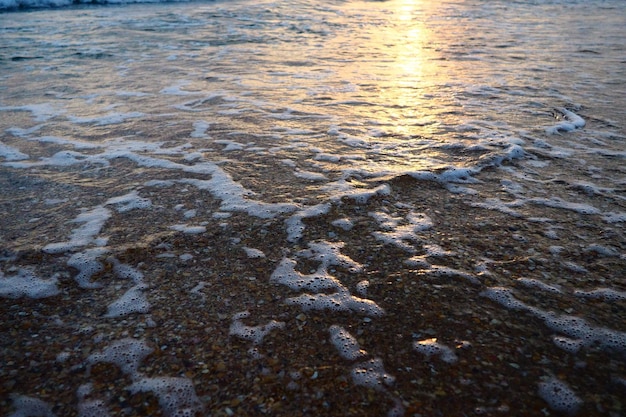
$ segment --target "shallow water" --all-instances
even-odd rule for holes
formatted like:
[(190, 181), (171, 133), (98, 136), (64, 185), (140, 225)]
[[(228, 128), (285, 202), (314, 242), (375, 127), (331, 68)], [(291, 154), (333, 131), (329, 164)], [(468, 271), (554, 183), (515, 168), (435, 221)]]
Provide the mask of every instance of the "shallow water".
[(37, 410), (62, 415), (499, 415), (621, 415), (626, 387), (625, 188), (626, 16), (619, 1), (397, 1), (381, 2), (230, 2), (124, 5), (20, 11), (0, 14), (0, 202), (0, 307), (3, 316), (0, 403), (3, 414)]

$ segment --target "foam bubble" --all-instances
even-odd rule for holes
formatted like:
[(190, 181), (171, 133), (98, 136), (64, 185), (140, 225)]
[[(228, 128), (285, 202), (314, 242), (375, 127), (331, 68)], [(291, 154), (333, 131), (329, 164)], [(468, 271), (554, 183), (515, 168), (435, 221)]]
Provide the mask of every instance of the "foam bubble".
[(356, 290), (359, 295), (363, 297), (367, 296), (367, 293), (370, 283), (368, 280), (362, 280), (356, 284)]
[(388, 221), (383, 224), (383, 225), (391, 230), (386, 232), (374, 232), (372, 233), (375, 238), (388, 244), (396, 246), (410, 253), (412, 253), (416, 251), (414, 247), (406, 241), (419, 242), (418, 233), (432, 228), (433, 224), (432, 220), (425, 213), (420, 213), (410, 212), (406, 218), (407, 224), (401, 225), (395, 225), (394, 222)]
[(204, 226), (192, 226), (185, 224), (178, 224), (170, 226), (170, 229), (181, 232), (185, 234), (200, 234), (206, 232), (206, 227)]
[(457, 362), (458, 358), (452, 349), (442, 344), (438, 343), (436, 338), (428, 339), (414, 342), (413, 346), (416, 351), (422, 354), (428, 358), (436, 356), (440, 357), (441, 360), (447, 363), (453, 363)]
[(337, 350), (342, 358), (348, 360), (355, 360), (364, 356), (368, 353), (361, 349), (357, 340), (346, 330), (342, 327), (337, 325), (333, 325), (329, 328), (330, 340)]
[(328, 179), (325, 174), (310, 171), (298, 170), (297, 169), (294, 173), (295, 176), (299, 178), (311, 181), (325, 181)]
[(254, 259), (265, 258), (265, 254), (260, 250), (255, 248), (243, 247), (243, 249), (248, 257), (249, 258)]
[(332, 222), (331, 224), (336, 227), (343, 229), (344, 231), (348, 231), (352, 229), (354, 227), (354, 223), (349, 219), (347, 218), (343, 218), (345, 219), (338, 219)]
[(378, 390), (384, 390), (386, 386), (392, 386), (396, 379), (385, 371), (382, 360), (379, 358), (373, 358), (368, 361), (359, 363), (354, 366), (351, 371), (352, 380), (357, 385)]
[(286, 285), (293, 290), (307, 290), (317, 292), (327, 289), (337, 289), (344, 288), (340, 282), (326, 272), (322, 266), (315, 273), (306, 275), (295, 270), (296, 261), (288, 258), (284, 258), (274, 271), (270, 278), (270, 282), (274, 282), (282, 285)]
[(197, 121), (193, 123), (194, 131), (189, 135), (193, 138), (208, 138), (208, 135), (206, 133), (211, 124), (205, 121)]
[(123, 213), (131, 210), (138, 209), (145, 209), (150, 207), (153, 205), (149, 199), (140, 197), (136, 191), (129, 192), (130, 193), (107, 200), (106, 205), (115, 205), (118, 212)]
[(574, 295), (584, 298), (599, 299), (610, 301), (626, 300), (626, 291), (620, 291), (609, 288), (598, 288), (598, 289), (587, 291), (578, 290), (574, 291)]
[(236, 336), (245, 340), (251, 341), (254, 345), (258, 345), (262, 343), (263, 339), (272, 331), (276, 329), (283, 329), (286, 323), (273, 320), (266, 324), (255, 326), (248, 326), (242, 323), (241, 319), (249, 317), (250, 315), (248, 311), (244, 311), (236, 314), (233, 316), (233, 320), (230, 327), (229, 334), (232, 336)]
[(302, 220), (306, 218), (316, 217), (328, 213), (331, 207), (331, 204), (321, 204), (309, 207), (308, 207), (295, 213), (285, 221), (287, 234), (287, 240), (290, 242), (295, 242), (302, 238), (305, 226)]
[(514, 310), (525, 310), (529, 308), (523, 303), (515, 298), (511, 289), (503, 287), (491, 287), (483, 291), (480, 295), (490, 299), (500, 304), (506, 308)]
[(548, 403), (549, 407), (553, 410), (564, 413), (571, 416), (576, 414), (583, 403), (583, 402), (566, 383), (554, 377), (550, 377), (544, 381), (539, 383), (538, 393), (541, 398)]
[(81, 288), (89, 289), (100, 288), (102, 284), (96, 283), (92, 283), (90, 280), (95, 274), (104, 270), (104, 265), (97, 259), (108, 252), (103, 248), (92, 248), (75, 254), (68, 260), (67, 265), (76, 269), (80, 272), (73, 278)]
[(70, 122), (80, 124), (94, 124), (100, 126), (102, 126), (122, 123), (129, 119), (142, 117), (146, 114), (140, 112), (118, 113), (113, 112), (103, 116), (95, 117), (81, 117), (69, 116), (68, 119)]
[(22, 160), (29, 159), (28, 155), (21, 152), (17, 149), (0, 142), (0, 157), (4, 158), (7, 161), (17, 161)]
[(107, 408), (106, 403), (102, 400), (94, 399), (96, 400), (83, 401), (79, 402), (78, 407), (78, 417), (108, 417), (112, 415)]
[(391, 194), (391, 188), (388, 184), (384, 184), (372, 189), (365, 190), (361, 188), (357, 188), (349, 182), (343, 179), (333, 183), (327, 183), (322, 189), (333, 193), (331, 200), (337, 202), (344, 198), (348, 198), (353, 200), (358, 204), (365, 204), (371, 198), (379, 195), (383, 196)]
[(516, 281), (526, 287), (539, 289), (553, 294), (557, 294), (561, 293), (561, 289), (557, 286), (547, 284), (541, 281), (536, 279), (524, 278), (518, 278)]
[(160, 405), (166, 417), (192, 417), (202, 412), (204, 407), (197, 396), (191, 379), (180, 377), (158, 377), (156, 378), (144, 378), (137, 381), (127, 388), (133, 394), (140, 392), (152, 392), (158, 399)]
[(106, 259), (113, 264), (113, 271), (118, 278), (132, 280), (135, 284), (139, 284), (143, 283), (144, 276), (142, 272), (128, 265), (120, 263), (117, 259), (111, 257)]
[(341, 242), (334, 243), (325, 241), (319, 241), (317, 242), (312, 242), (308, 244), (309, 249), (298, 252), (298, 256), (304, 257), (321, 263), (321, 268), (327, 269), (330, 266), (341, 266), (353, 272), (362, 272), (362, 265), (356, 262), (347, 256), (340, 253), (340, 251), (345, 245), (345, 243)]
[(308, 311), (312, 310), (321, 311), (325, 310), (338, 311), (354, 312), (361, 315), (378, 317), (384, 315), (384, 310), (371, 300), (359, 298), (351, 295), (348, 291), (342, 288), (338, 292), (331, 294), (303, 294), (299, 296), (286, 299), (286, 304), (293, 304), (301, 306), (303, 310)]
[(543, 205), (548, 207), (555, 208), (564, 209), (587, 215), (595, 214), (599, 214), (602, 212), (598, 209), (588, 204), (580, 203), (569, 202), (557, 197), (552, 197), (550, 198), (536, 198), (528, 199), (528, 201), (534, 204), (539, 205)]
[(99, 353), (94, 353), (88, 357), (87, 362), (92, 365), (100, 362), (110, 363), (118, 366), (123, 373), (132, 377), (136, 375), (138, 369), (140, 364), (147, 356), (153, 352), (153, 349), (148, 346), (145, 341), (130, 338), (126, 338), (114, 342)]
[(139, 313), (144, 314), (149, 312), (150, 308), (150, 303), (148, 302), (144, 293), (146, 286), (142, 284), (136, 285), (127, 290), (121, 297), (109, 305), (107, 312), (103, 317), (112, 318), (116, 318), (125, 316), (134, 313)]
[(458, 278), (462, 278), (470, 283), (475, 285), (479, 285), (480, 281), (473, 275), (460, 270), (444, 266), (438, 265), (431, 265), (425, 272), (431, 275), (442, 277)]
[(562, 114), (563, 120), (555, 125), (545, 129), (546, 133), (551, 134), (556, 134), (562, 132), (568, 132), (584, 127), (586, 123), (584, 119), (575, 113), (564, 108), (557, 108), (556, 111)]
[(38, 277), (31, 271), (24, 269), (20, 269), (16, 275), (6, 277), (0, 270), (0, 297), (11, 298), (17, 298), (24, 297), (36, 299), (51, 297), (57, 295), (61, 291), (57, 288), (58, 280), (56, 275), (48, 279), (42, 279)]
[(57, 110), (53, 105), (46, 103), (41, 103), (39, 104), (31, 104), (20, 106), (10, 106), (0, 107), (0, 111), (26, 111), (31, 113), (35, 121), (46, 121), (52, 118), (63, 114), (65, 112), (62, 110)]
[(55, 417), (55, 415), (52, 411), (52, 407), (48, 403), (36, 398), (23, 395), (18, 395), (12, 394), (11, 396), (12, 404), (15, 410), (9, 417), (27, 417), (31, 416), (44, 417)]
[(195, 186), (199, 189), (209, 190), (215, 198), (222, 200), (220, 210), (225, 211), (238, 211), (245, 212), (252, 216), (269, 219), (274, 217), (279, 214), (291, 212), (297, 209), (297, 205), (289, 203), (267, 203), (251, 200), (245, 197), (255, 194), (253, 192), (246, 189), (240, 184), (234, 181), (231, 176), (216, 165), (212, 164), (197, 165), (195, 168), (183, 167), (176, 167), (189, 172), (211, 174), (212, 178), (210, 180), (188, 179), (180, 180), (180, 182), (187, 183)]
[(72, 235), (69, 241), (49, 244), (42, 249), (48, 253), (62, 253), (82, 247), (92, 245), (103, 246), (107, 241), (103, 239), (96, 239), (96, 237), (101, 231), (105, 223), (111, 216), (111, 212), (103, 206), (98, 206), (90, 210), (80, 214), (71, 222), (76, 223), (84, 223), (81, 227), (73, 230)]
[(558, 336), (554, 336), (553, 339), (554, 344), (561, 349), (566, 351), (570, 353), (577, 353), (584, 345), (583, 341), (576, 339), (571, 339), (566, 337)]

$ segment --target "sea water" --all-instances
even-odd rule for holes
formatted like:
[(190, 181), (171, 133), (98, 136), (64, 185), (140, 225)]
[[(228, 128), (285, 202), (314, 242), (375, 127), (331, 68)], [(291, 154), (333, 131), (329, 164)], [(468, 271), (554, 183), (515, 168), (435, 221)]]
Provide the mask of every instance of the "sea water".
[(9, 415), (295, 415), (531, 415), (546, 414), (622, 415), (626, 390), (626, 237), (626, 131), (626, 17), (621, 0), (553, 1), (234, 1), (83, 6), (51, 1), (0, 1), (0, 310), (3, 316), (0, 408)]

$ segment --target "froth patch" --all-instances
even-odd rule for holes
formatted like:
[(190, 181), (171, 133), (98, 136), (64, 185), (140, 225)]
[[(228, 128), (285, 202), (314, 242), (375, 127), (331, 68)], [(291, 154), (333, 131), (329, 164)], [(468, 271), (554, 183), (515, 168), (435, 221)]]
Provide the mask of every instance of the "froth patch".
[(598, 289), (587, 291), (578, 290), (574, 291), (574, 295), (584, 298), (596, 299), (600, 299), (608, 301), (626, 300), (626, 291), (620, 291), (608, 288), (598, 288)]
[(373, 232), (373, 236), (377, 239), (384, 242), (398, 247), (410, 253), (414, 253), (416, 250), (410, 242), (419, 242), (418, 233), (432, 228), (433, 224), (432, 220), (427, 215), (422, 213), (410, 212), (406, 218), (406, 224), (402, 225), (397, 225), (397, 219), (391, 218), (384, 216), (376, 216), (379, 221), (383, 220), (380, 227), (390, 231), (380, 232)]
[(102, 126), (122, 123), (129, 119), (142, 117), (146, 114), (139, 112), (130, 112), (128, 113), (110, 113), (106, 115), (98, 117), (81, 117), (69, 116), (68, 119), (70, 122), (80, 124), (94, 124), (100, 126)]
[(111, 216), (111, 211), (102, 206), (98, 206), (90, 210), (80, 214), (71, 222), (76, 223), (82, 223), (83, 225), (74, 230), (69, 241), (50, 244), (45, 246), (43, 250), (48, 253), (61, 253), (65, 252), (89, 245), (104, 246), (107, 240), (103, 238), (97, 239), (96, 237), (100, 232), (106, 222)]
[(118, 212), (123, 213), (131, 210), (138, 209), (145, 209), (150, 208), (152, 204), (150, 199), (140, 197), (136, 191), (129, 192), (130, 193), (107, 200), (106, 204), (115, 205)]
[(384, 310), (371, 300), (359, 298), (351, 295), (347, 290), (343, 289), (333, 294), (303, 294), (299, 296), (286, 299), (286, 304), (293, 304), (301, 306), (303, 310), (308, 311), (312, 310), (319, 311), (329, 310), (334, 311), (354, 312), (361, 315), (378, 317), (384, 315)]
[(178, 224), (170, 226), (170, 229), (187, 234), (199, 234), (203, 233), (207, 230), (205, 226), (193, 226), (185, 224)]
[(125, 316), (134, 313), (139, 313), (144, 314), (149, 312), (150, 308), (150, 303), (148, 302), (144, 293), (146, 286), (142, 284), (134, 286), (129, 289), (118, 299), (109, 305), (107, 312), (103, 317), (112, 318), (116, 318)]
[(354, 227), (354, 223), (349, 219), (348, 218), (344, 218), (342, 219), (338, 219), (332, 222), (331, 224), (336, 227), (345, 230), (343, 231), (348, 231), (352, 229)]
[(95, 399), (94, 400), (80, 401), (77, 406), (78, 410), (78, 417), (107, 417), (111, 416), (106, 404), (103, 400)]
[(575, 415), (583, 403), (583, 402), (567, 384), (560, 380), (554, 377), (550, 377), (544, 381), (539, 383), (538, 392), (539, 396), (547, 403), (551, 409), (565, 414), (571, 416)]
[(547, 284), (541, 281), (536, 279), (524, 278), (518, 278), (516, 281), (520, 284), (528, 288), (535, 288), (547, 292), (554, 294), (558, 294), (561, 293), (561, 289), (557, 286)]
[(334, 345), (341, 357), (347, 360), (355, 360), (364, 356), (367, 355), (366, 351), (362, 350), (358, 342), (347, 330), (340, 326), (336, 325), (332, 325), (329, 329), (331, 343)]
[(302, 219), (307, 218), (316, 217), (328, 213), (332, 205), (325, 203), (327, 204), (320, 204), (300, 210), (291, 216), (285, 221), (287, 234), (287, 240), (290, 242), (295, 242), (302, 238), (305, 227)]
[(554, 110), (561, 114), (562, 120), (558, 123), (545, 129), (546, 133), (551, 134), (555, 134), (563, 132), (569, 132), (584, 127), (586, 123), (584, 119), (575, 113), (564, 108), (559, 108)]
[(229, 330), (229, 334), (251, 342), (255, 345), (261, 344), (263, 340), (272, 330), (284, 328), (285, 323), (272, 320), (267, 324), (255, 326), (246, 326), (241, 320), (250, 316), (249, 311), (246, 311), (235, 314)]
[(79, 272), (74, 278), (79, 287), (87, 289), (100, 288), (102, 284), (91, 282), (91, 278), (96, 274), (104, 270), (104, 265), (97, 259), (108, 252), (103, 248), (93, 248), (72, 255), (66, 264), (71, 267), (76, 268)]
[(506, 308), (514, 310), (525, 310), (528, 308), (524, 303), (520, 301), (515, 298), (511, 289), (503, 287), (491, 287), (483, 291), (480, 295), (490, 299), (505, 307)]
[(20, 269), (14, 276), (6, 276), (0, 270), (0, 297), (11, 298), (17, 298), (24, 297), (36, 299), (51, 297), (60, 293), (59, 289), (57, 288), (58, 280), (55, 275), (49, 279), (42, 279), (38, 277), (31, 271), (24, 269)]
[(317, 242), (308, 243), (309, 248), (298, 252), (298, 256), (310, 259), (321, 263), (321, 268), (327, 268), (330, 266), (340, 266), (347, 269), (353, 273), (362, 271), (362, 265), (356, 262), (347, 256), (340, 253), (340, 251), (346, 244), (342, 242), (335, 243), (324, 241)]
[(133, 394), (141, 392), (152, 392), (158, 399), (159, 403), (166, 417), (174, 417), (193, 416), (203, 411), (203, 406), (196, 394), (195, 389), (191, 380), (187, 378), (177, 377), (159, 377), (155, 378), (144, 378), (137, 381), (127, 388)]
[(570, 353), (577, 353), (584, 345), (583, 341), (575, 339), (571, 339), (566, 337), (560, 336), (554, 336), (553, 339), (554, 344), (561, 349), (566, 351)]
[(246, 254), (248, 258), (253, 259), (265, 258), (265, 254), (260, 250), (255, 248), (245, 247), (242, 248)]
[(356, 364), (351, 371), (351, 375), (353, 382), (357, 385), (377, 390), (384, 390), (386, 386), (391, 386), (395, 381), (395, 377), (386, 372), (382, 360), (379, 358), (374, 358), (368, 361)]
[(451, 348), (440, 343), (438, 343), (436, 338), (428, 339), (414, 342), (413, 346), (414, 350), (420, 353), (428, 358), (435, 357), (439, 357), (443, 361), (447, 363), (453, 363), (457, 362), (458, 358), (457, 356)]
[(122, 264), (116, 259), (111, 257), (106, 259), (113, 264), (113, 271), (118, 278), (123, 279), (127, 279), (132, 280), (135, 284), (139, 284), (143, 283), (144, 276), (142, 272), (126, 264)]
[(323, 268), (319, 268), (315, 273), (306, 275), (295, 270), (296, 261), (288, 258), (284, 258), (274, 271), (270, 277), (270, 281), (279, 284), (287, 286), (293, 290), (305, 290), (317, 292), (327, 289), (340, 289), (344, 287), (339, 281), (327, 273)]
[(0, 157), (5, 159), (7, 161), (17, 161), (26, 159), (30, 159), (28, 155), (21, 152), (17, 149), (0, 142)]
[(126, 338), (114, 342), (99, 353), (94, 353), (88, 357), (87, 362), (91, 365), (102, 362), (114, 364), (119, 367), (122, 372), (130, 376), (134, 376), (136, 374), (140, 364), (153, 350), (142, 340)]
[(29, 416), (48, 417), (55, 417), (51, 406), (47, 403), (39, 399), (33, 397), (22, 395), (11, 395), (12, 404), (15, 410), (9, 417), (25, 417)]
[(333, 193), (331, 200), (337, 202), (343, 198), (347, 198), (353, 200), (358, 204), (365, 204), (371, 198), (379, 195), (383, 196), (391, 194), (391, 188), (388, 184), (384, 184), (372, 189), (364, 189), (356, 187), (346, 180), (343, 179), (335, 182), (326, 184), (322, 189)]

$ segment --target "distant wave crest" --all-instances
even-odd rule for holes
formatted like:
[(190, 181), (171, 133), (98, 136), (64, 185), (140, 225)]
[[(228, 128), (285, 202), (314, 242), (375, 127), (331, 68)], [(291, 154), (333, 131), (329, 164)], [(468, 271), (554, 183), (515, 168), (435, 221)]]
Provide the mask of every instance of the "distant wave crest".
[(82, 5), (95, 5), (118, 4), (149, 3), (184, 2), (191, 1), (189, 0), (0, 0), (0, 12), (13, 11), (43, 8), (58, 8)]

